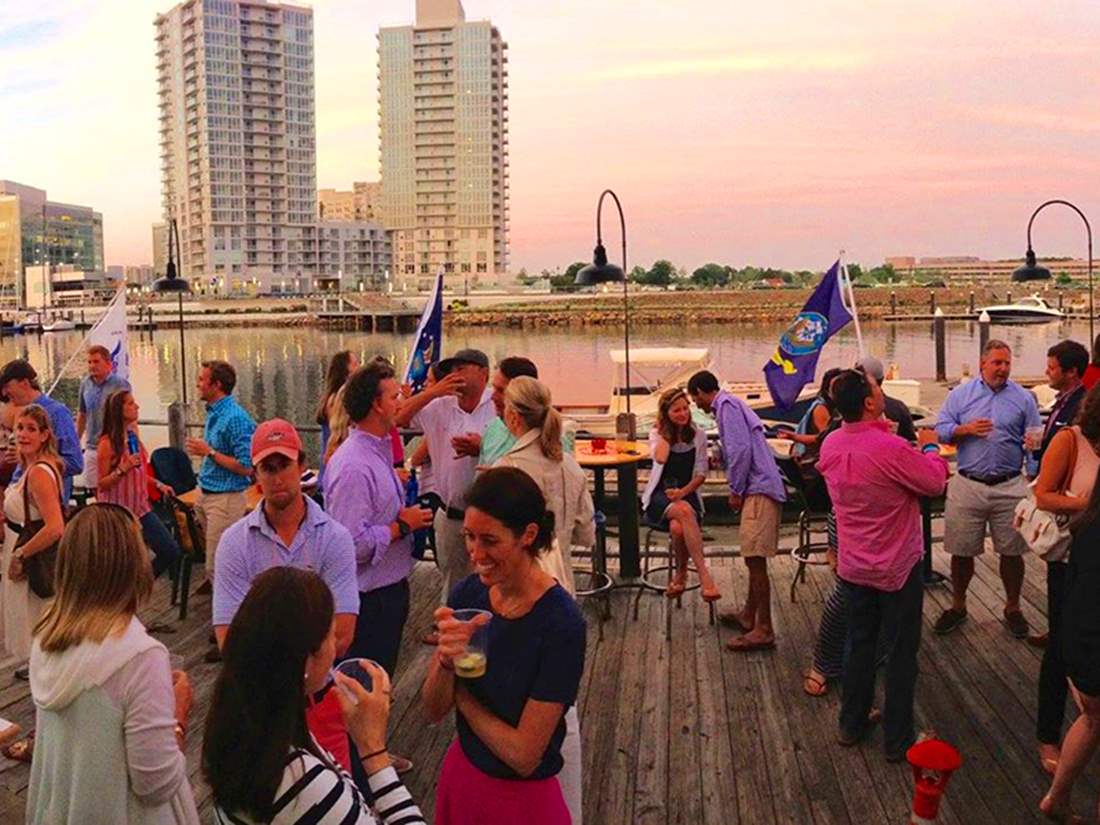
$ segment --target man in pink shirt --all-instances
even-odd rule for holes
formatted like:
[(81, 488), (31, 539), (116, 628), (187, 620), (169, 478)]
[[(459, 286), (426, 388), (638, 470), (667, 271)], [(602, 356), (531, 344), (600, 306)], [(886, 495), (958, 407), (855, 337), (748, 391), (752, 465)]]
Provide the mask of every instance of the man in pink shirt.
[(890, 653), (887, 666), (883, 720), (886, 760), (899, 763), (915, 740), (913, 708), (924, 593), (920, 574), (923, 546), (919, 498), (942, 494), (948, 477), (948, 465), (939, 454), (935, 431), (918, 431), (919, 450), (892, 433), (884, 418), (884, 395), (874, 379), (857, 370), (848, 370), (833, 380), (833, 395), (844, 424), (823, 441), (817, 466), (826, 481), (837, 519), (839, 546), (838, 576), (844, 589), (849, 613), (848, 658), (844, 669), (838, 739), (841, 745), (856, 745), (866, 734), (874, 696), (876, 641), (882, 633)]

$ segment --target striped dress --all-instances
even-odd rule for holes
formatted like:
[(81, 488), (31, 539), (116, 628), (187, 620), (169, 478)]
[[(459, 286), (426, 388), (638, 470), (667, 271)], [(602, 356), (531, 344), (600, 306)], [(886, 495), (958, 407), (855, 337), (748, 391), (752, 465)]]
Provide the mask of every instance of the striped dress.
[[(123, 475), (111, 488), (97, 487), (96, 499), (101, 502), (113, 503), (128, 508), (138, 520), (152, 510), (148, 488), (149, 479), (148, 470), (148, 460), (145, 447), (134, 439), (127, 439), (137, 444), (141, 464)], [(132, 443), (127, 447), (124, 457), (131, 454)], [(105, 435), (100, 442), (107, 440)]]
[[(291, 754), (281, 783), (276, 793), (275, 813), (269, 825), (396, 825), (426, 825), (422, 814), (391, 766), (369, 776), (368, 781), (374, 800), (373, 808), (367, 804), (350, 776), (330, 762), (323, 761), (307, 751), (296, 748)], [(257, 825), (256, 821), (241, 813), (229, 813), (215, 805), (214, 820), (217, 825)]]

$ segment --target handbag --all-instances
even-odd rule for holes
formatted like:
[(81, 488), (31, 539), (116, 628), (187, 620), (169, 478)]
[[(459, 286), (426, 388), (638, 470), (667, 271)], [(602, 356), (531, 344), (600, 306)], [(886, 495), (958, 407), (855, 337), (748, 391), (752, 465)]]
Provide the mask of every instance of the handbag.
[[(1015, 507), (1013, 526), (1031, 549), (1047, 562), (1060, 562), (1066, 557), (1073, 538), (1071, 529), (1073, 517), (1071, 514), (1058, 514), (1040, 509), (1037, 504), (1035, 494), (1036, 480), (1028, 484), (1028, 493)], [(1061, 491), (1061, 495), (1068, 495), (1067, 487), (1073, 475), (1077, 458), (1077, 438), (1074, 432), (1072, 458), (1064, 478)]]
[[(59, 541), (55, 541), (53, 544), (23, 559), (23, 568), (30, 590), (41, 599), (49, 599), (55, 595), (55, 579), (57, 555)], [(31, 510), (26, 478), (23, 482), (24, 524), (20, 531), (13, 549), (17, 549), (30, 541), (45, 525), (44, 519), (32, 520), (29, 517)], [(56, 471), (48, 464), (44, 464), (56, 475)], [(60, 481), (58, 479), (60, 496)]]

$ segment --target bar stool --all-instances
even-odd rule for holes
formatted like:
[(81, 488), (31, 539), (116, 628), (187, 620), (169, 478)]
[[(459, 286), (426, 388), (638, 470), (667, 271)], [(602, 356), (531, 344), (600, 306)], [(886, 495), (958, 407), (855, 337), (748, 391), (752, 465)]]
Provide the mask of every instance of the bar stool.
[(603, 639), (604, 623), (611, 617), (610, 602), (610, 594), (613, 588), (613, 582), (607, 571), (606, 541), (607, 537), (606, 525), (607, 521), (606, 516), (600, 511), (596, 511), (594, 517), (596, 532), (596, 539), (593, 551), (591, 568), (572, 567), (574, 578), (584, 575), (589, 576), (589, 587), (585, 589), (576, 589), (575, 594), (577, 599), (593, 597), (600, 598), (599, 629), (599, 640)]
[[(664, 598), (667, 582), (662, 584), (651, 579), (655, 574), (664, 572), (666, 580), (671, 576), (675, 566), (675, 556), (672, 543), (672, 537), (668, 528), (659, 525), (647, 524), (642, 553), (643, 567), (640, 586), (634, 600), (633, 617), (637, 621), (640, 597), (645, 590), (659, 592)], [(668, 535), (664, 551), (665, 564), (654, 567), (650, 567), (650, 561), (654, 556), (655, 535)], [(701, 586), (697, 576), (697, 569), (688, 561), (687, 573), (696, 573), (696, 582), (685, 586), (685, 590), (676, 596), (675, 600), (677, 609), (682, 609), (682, 600), (683, 592), (698, 590)], [(666, 597), (665, 622), (665, 640), (671, 640), (671, 600)], [(714, 625), (716, 614), (714, 602), (707, 602), (709, 613), (709, 624)]]

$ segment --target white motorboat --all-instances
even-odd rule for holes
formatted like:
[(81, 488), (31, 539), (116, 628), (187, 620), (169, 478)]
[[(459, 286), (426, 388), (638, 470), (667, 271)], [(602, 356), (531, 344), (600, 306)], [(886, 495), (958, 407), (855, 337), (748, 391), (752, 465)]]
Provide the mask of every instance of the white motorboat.
[(48, 323), (47, 323), (42, 326), (42, 331), (46, 333), (66, 331), (74, 330), (76, 328), (74, 323), (72, 321), (64, 319), (56, 319)]
[(1021, 298), (1012, 304), (996, 305), (982, 308), (981, 312), (987, 313), (993, 322), (1002, 323), (1040, 323), (1065, 319), (1064, 313), (1048, 304), (1045, 300), (1037, 294)]
[[(692, 374), (703, 369), (713, 370), (708, 348), (659, 347), (630, 349), (631, 377), (627, 382), (624, 350), (613, 350), (609, 353), (615, 372), (615, 380), (609, 402), (597, 404), (569, 404), (557, 405), (563, 414), (574, 422), (578, 431), (604, 437), (615, 435), (617, 415), (626, 412), (626, 394), (630, 393), (631, 411), (636, 416), (638, 433), (647, 434), (656, 420), (660, 395), (669, 387), (686, 385)], [(798, 422), (816, 393), (816, 388), (806, 387), (791, 410), (781, 411), (775, 406), (764, 381), (726, 382), (724, 388), (732, 394), (739, 396), (766, 422), (782, 421), (790, 423)], [(715, 423), (696, 409), (693, 413), (698, 424), (710, 430)]]

